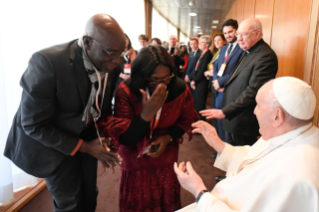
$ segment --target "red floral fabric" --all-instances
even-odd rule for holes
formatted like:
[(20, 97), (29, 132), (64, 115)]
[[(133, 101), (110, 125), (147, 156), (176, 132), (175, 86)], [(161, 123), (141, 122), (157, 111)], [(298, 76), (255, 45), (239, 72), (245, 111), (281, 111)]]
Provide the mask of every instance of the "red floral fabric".
[[(140, 154), (148, 144), (149, 129), (143, 138), (136, 145), (126, 146), (119, 144), (119, 136), (127, 130), (131, 122), (142, 110), (142, 101), (136, 101), (136, 96), (133, 94), (125, 83), (121, 83), (117, 89), (115, 103), (115, 117), (104, 121), (100, 125), (100, 129), (102, 136), (111, 136), (115, 142), (115, 146), (123, 159), (120, 189), (120, 212), (171, 212), (181, 208), (180, 195), (180, 187), (173, 169), (173, 163), (177, 161), (179, 144), (182, 143), (182, 137), (170, 143), (159, 157), (155, 158)], [(172, 126), (178, 126), (182, 128), (191, 136), (191, 124), (199, 118), (194, 108), (193, 98), (187, 85), (185, 91), (173, 101), (164, 104), (159, 122), (153, 133), (153, 136), (165, 135)]]

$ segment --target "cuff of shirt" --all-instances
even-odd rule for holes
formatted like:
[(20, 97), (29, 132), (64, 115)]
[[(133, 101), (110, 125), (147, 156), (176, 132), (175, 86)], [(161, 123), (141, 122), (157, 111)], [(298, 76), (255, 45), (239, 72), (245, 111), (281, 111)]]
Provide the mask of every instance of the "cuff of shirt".
[(181, 136), (185, 133), (184, 129), (181, 128), (177, 126), (173, 126), (169, 131), (167, 134), (169, 134), (172, 139), (174, 140), (180, 137), (183, 137)]
[(225, 142), (225, 146), (222, 152), (218, 154), (218, 155), (215, 161), (214, 166), (222, 170), (227, 171), (230, 161), (233, 155), (234, 155), (235, 149), (233, 146)]
[(79, 141), (77, 145), (73, 151), (72, 151), (70, 155), (72, 156), (76, 155), (75, 154), (79, 149), (82, 145), (83, 141), (82, 139), (79, 139)]

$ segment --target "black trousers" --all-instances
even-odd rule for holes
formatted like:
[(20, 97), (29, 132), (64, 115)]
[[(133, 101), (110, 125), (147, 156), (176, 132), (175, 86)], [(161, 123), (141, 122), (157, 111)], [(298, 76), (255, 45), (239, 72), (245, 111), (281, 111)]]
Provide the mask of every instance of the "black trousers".
[(203, 81), (205, 82), (201, 82), (197, 85), (196, 86), (195, 94), (196, 96), (195, 109), (198, 113), (201, 119), (202, 120), (206, 120), (206, 118), (202, 116), (199, 112), (202, 110), (206, 109), (206, 103), (208, 92), (208, 80), (207, 82)]
[(250, 146), (254, 144), (257, 140), (257, 137), (253, 136), (247, 136), (236, 134), (235, 134), (228, 132), (225, 131), (225, 142), (226, 142), (234, 146), (239, 146), (250, 145)]
[(49, 192), (53, 195), (54, 212), (94, 212), (96, 207), (97, 201), (98, 190), (96, 185), (97, 177), (97, 159), (86, 153), (77, 152), (74, 156), (68, 156), (63, 160), (61, 164), (50, 176), (45, 178)]

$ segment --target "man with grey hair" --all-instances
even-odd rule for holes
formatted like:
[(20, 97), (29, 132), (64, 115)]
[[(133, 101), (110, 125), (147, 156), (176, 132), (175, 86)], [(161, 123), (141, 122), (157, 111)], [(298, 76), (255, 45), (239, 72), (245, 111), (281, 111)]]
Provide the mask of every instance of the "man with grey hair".
[(211, 192), (207, 191), (203, 182), (194, 170), (189, 162), (182, 162), (179, 166), (175, 163), (175, 171), (182, 186), (195, 196), (197, 202), (179, 211), (184, 212), (194, 211), (203, 212), (208, 211), (233, 212), (237, 211), (246, 212), (262, 212), (277, 211), (298, 212), (302, 211), (317, 212), (319, 208), (319, 171), (318, 167), (319, 157), (319, 129), (312, 124), (316, 103), (316, 98), (310, 86), (301, 80), (293, 77), (282, 77), (270, 81), (260, 88), (256, 97), (257, 105), (254, 112), (259, 122), (261, 137), (253, 146), (241, 146), (236, 147), (221, 141), (213, 127), (202, 121), (193, 124), (194, 132), (201, 133), (209, 145), (215, 149), (218, 153), (214, 166), (225, 171), (227, 177), (216, 185)]
[(207, 107), (206, 106), (206, 101), (208, 93), (208, 89), (209, 81), (210, 80), (205, 77), (204, 72), (207, 71), (207, 67), (212, 58), (212, 54), (209, 48), (212, 44), (212, 40), (210, 36), (208, 35), (204, 35), (199, 38), (199, 49), (201, 50), (201, 54), (199, 58), (196, 62), (195, 69), (189, 76), (190, 82), (191, 80), (190, 85), (193, 90), (195, 90), (196, 101), (195, 102), (195, 108), (201, 117), (202, 120), (203, 118), (199, 112)]
[(95, 212), (98, 191), (96, 186), (97, 170), (97, 159), (107, 168), (116, 166), (122, 162), (116, 153), (111, 152), (107, 143), (107, 139), (100, 137), (97, 131), (97, 126), (101, 117), (105, 118), (111, 114), (111, 104), (112, 96), (119, 74), (118, 66), (121, 60), (121, 55), (125, 48), (125, 35), (115, 19), (105, 14), (98, 14), (90, 18), (86, 25), (84, 36), (77, 40), (45, 49), (35, 53), (30, 60), (28, 66), (21, 79), (21, 85), (23, 89), (20, 106), (14, 118), (13, 124), (7, 139), (4, 155), (24, 171), (32, 175), (45, 179), (48, 189), (53, 196), (54, 211), (59, 212), (72, 211)]
[(255, 97), (260, 87), (271, 79), (275, 78), (278, 68), (278, 62), (276, 54), (262, 38), (262, 26), (259, 20), (255, 18), (250, 18), (241, 22), (236, 33), (238, 43), (240, 47), (244, 52), (235, 69), (229, 77), (224, 86), (224, 92), (222, 105), (222, 109), (210, 109), (202, 111), (200, 113), (208, 119), (222, 119), (222, 127), (225, 132), (225, 141), (235, 146), (242, 145), (252, 145), (256, 140), (259, 135), (258, 128), (258, 123), (253, 111), (256, 104)]

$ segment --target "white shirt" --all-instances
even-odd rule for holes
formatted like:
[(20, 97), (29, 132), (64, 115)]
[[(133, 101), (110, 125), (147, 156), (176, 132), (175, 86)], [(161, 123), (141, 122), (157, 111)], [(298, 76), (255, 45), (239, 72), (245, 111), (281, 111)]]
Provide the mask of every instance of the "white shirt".
[(236, 46), (238, 42), (236, 41), (232, 43), (230, 43), (229, 44), (225, 53), (225, 56), (227, 56), (228, 49), (229, 49), (231, 44), (233, 45), (233, 46), (229, 55), (231, 55), (231, 54), (236, 47)]
[[(246, 212), (319, 212), (319, 129), (309, 124), (279, 136), (270, 139), (266, 141), (261, 138), (252, 146), (234, 147), (228, 144), (225, 145), (225, 149), (217, 158), (214, 165), (218, 168), (225, 170), (227, 178), (218, 183), (212, 191), (204, 194), (199, 201), (180, 210), (182, 212), (194, 211), (199, 212), (211, 211), (222, 212), (233, 212), (237, 211)], [(254, 161), (241, 168), (240, 167), (248, 160)]]

